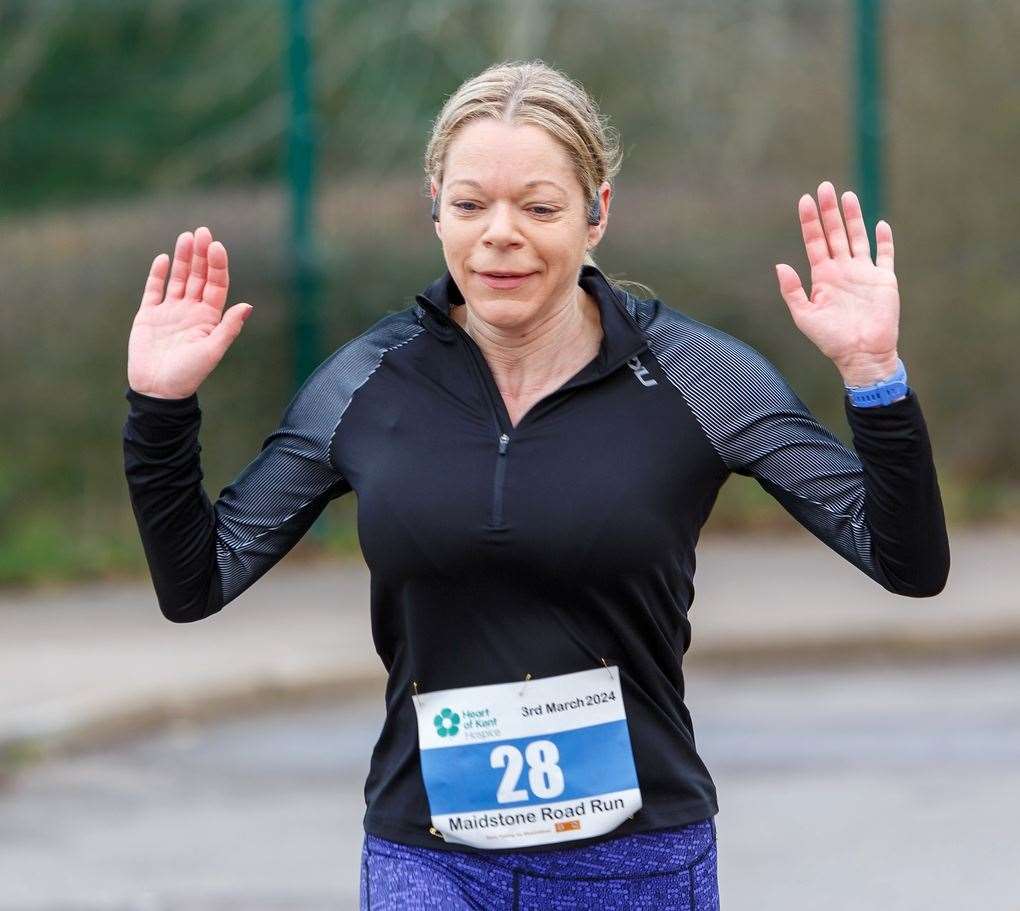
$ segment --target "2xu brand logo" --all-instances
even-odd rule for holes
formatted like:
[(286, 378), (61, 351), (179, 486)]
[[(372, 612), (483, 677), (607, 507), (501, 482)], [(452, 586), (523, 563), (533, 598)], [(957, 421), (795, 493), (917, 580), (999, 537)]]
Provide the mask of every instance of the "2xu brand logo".
[(657, 381), (649, 377), (648, 370), (642, 364), (637, 356), (633, 356), (626, 362), (640, 383), (645, 386), (652, 386), (657, 385)]

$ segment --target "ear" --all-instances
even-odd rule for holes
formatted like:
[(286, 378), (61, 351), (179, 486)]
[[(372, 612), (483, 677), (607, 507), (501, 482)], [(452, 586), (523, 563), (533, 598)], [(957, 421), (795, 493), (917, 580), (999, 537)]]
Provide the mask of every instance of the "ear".
[[(434, 206), (438, 205), (440, 201), (439, 196), (439, 188), (434, 179), (430, 179), (430, 193)], [(433, 222), (437, 237), (441, 238), (441, 220), (437, 220)]]
[(608, 181), (603, 181), (599, 189), (598, 194), (602, 215), (599, 225), (588, 225), (588, 247), (591, 251), (598, 244), (606, 230), (610, 203), (612, 196), (612, 188)]

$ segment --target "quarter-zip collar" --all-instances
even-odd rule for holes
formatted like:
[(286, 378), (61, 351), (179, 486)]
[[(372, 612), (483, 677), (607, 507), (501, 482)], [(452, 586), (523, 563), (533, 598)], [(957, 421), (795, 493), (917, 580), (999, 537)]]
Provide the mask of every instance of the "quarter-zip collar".
[[(595, 376), (601, 376), (612, 371), (647, 347), (648, 340), (637, 324), (621, 292), (613, 288), (602, 272), (595, 266), (586, 263), (580, 271), (578, 284), (599, 303), (603, 337), (595, 365)], [(451, 343), (456, 341), (458, 328), (449, 313), (453, 306), (464, 305), (464, 297), (447, 269), (442, 275), (415, 297), (426, 328), (442, 340)]]

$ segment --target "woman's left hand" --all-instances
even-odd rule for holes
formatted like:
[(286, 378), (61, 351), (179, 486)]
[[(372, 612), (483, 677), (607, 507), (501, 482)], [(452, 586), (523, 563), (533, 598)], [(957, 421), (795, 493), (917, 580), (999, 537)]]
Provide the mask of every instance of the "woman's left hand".
[(899, 294), (893, 267), (893, 240), (890, 225), (881, 219), (876, 226), (877, 258), (872, 262), (869, 241), (858, 198), (851, 190), (842, 194), (846, 228), (841, 217), (833, 184), (826, 180), (817, 188), (821, 219), (812, 196), (805, 193), (799, 200), (798, 209), (804, 242), (811, 269), (811, 298), (806, 295), (797, 272), (783, 262), (775, 266), (781, 293), (798, 328), (836, 364), (846, 385), (868, 385), (892, 374), (896, 370), (899, 312)]

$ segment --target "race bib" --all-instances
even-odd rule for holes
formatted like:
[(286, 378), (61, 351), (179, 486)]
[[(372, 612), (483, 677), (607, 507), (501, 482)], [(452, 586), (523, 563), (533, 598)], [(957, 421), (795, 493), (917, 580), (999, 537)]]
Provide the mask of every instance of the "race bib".
[(421, 767), (433, 824), (447, 841), (483, 848), (502, 848), (563, 842), (604, 834), (616, 828), (642, 806), (617, 668), (616, 664), (585, 671), (514, 682), (412, 694), (417, 714)]

